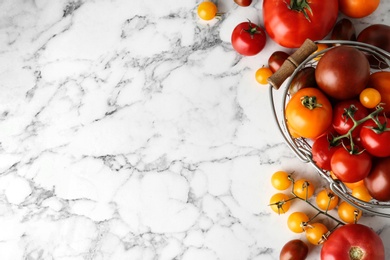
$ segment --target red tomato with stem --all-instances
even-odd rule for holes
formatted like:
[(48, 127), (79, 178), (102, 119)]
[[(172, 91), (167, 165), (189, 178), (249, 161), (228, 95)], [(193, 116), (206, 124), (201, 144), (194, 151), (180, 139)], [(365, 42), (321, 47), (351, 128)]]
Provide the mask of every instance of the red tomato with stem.
[(371, 156), (368, 152), (364, 151), (353, 152), (349, 151), (344, 147), (339, 147), (334, 153), (331, 159), (331, 169), (335, 176), (341, 181), (350, 183), (357, 182), (364, 179), (370, 172), (372, 164)]
[(312, 158), (314, 162), (315, 162), (317, 166), (325, 170), (330, 171), (331, 169), (330, 161), (334, 153), (334, 152), (340, 147), (330, 142), (330, 139), (332, 139), (332, 136), (327, 135), (323, 135), (321, 136), (315, 140), (312, 146)]
[(261, 27), (249, 21), (247, 22), (243, 22), (237, 25), (232, 32), (231, 41), (233, 48), (239, 53), (245, 56), (252, 56), (257, 54), (264, 48), (266, 41), (266, 33)]
[[(333, 127), (338, 134), (343, 135), (347, 133), (354, 125), (351, 115), (355, 121), (362, 119), (369, 114), (368, 110), (361, 104), (359, 100), (351, 99), (353, 100), (347, 100), (336, 103), (333, 108), (333, 116), (332, 123)], [(358, 136), (361, 128), (361, 124), (353, 130), (352, 134), (353, 138)]]
[(331, 234), (325, 242), (321, 250), (321, 260), (349, 260), (353, 259), (358, 260), (385, 260), (385, 251), (383, 242), (378, 234), (377, 234), (370, 228), (361, 224), (346, 224), (346, 225), (339, 227), (334, 231)]
[(338, 0), (330, 0), (326, 1), (320, 0), (294, 0), (290, 1), (280, 0), (263, 0), (263, 16), (265, 29), (270, 37), (276, 42), (282, 46), (290, 48), (296, 48), (301, 46), (306, 39), (317, 40), (323, 39), (332, 29), (336, 22), (338, 15)]
[(387, 118), (383, 116), (379, 116), (376, 123), (374, 120), (369, 120), (363, 123), (360, 132), (361, 143), (366, 150), (372, 155), (378, 157), (386, 157), (390, 156), (390, 123)]

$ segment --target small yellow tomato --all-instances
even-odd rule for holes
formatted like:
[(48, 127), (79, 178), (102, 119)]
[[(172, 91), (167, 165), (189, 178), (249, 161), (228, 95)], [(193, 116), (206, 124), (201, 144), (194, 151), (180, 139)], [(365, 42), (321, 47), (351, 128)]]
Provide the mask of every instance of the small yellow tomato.
[(268, 82), (268, 78), (271, 77), (273, 73), (270, 68), (266, 67), (262, 67), (257, 70), (255, 76), (257, 82), (263, 85), (266, 85)]

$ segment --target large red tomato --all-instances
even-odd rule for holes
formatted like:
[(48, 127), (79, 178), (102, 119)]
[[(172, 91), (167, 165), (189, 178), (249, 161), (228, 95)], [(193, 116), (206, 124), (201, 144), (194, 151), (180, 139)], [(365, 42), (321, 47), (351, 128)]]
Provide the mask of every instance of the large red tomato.
[(349, 260), (353, 259), (358, 260), (385, 260), (384, 247), (383, 242), (379, 236), (370, 228), (361, 224), (347, 224), (340, 227), (333, 231), (324, 244), (321, 250), (321, 260)]
[(285, 47), (292, 48), (298, 48), (308, 38), (312, 40), (319, 40), (324, 38), (332, 29), (336, 22), (338, 14), (338, 0), (329, 0), (325, 1), (321, 0), (313, 0), (309, 1), (305, 0), (293, 0), (289, 1), (283, 0), (263, 0), (263, 13), (264, 25), (267, 32), (272, 39), (279, 44)]

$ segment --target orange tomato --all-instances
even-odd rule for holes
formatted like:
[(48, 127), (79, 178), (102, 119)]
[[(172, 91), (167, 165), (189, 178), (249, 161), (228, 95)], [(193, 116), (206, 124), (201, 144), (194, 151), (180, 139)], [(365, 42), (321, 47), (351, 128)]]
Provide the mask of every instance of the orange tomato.
[(379, 92), (381, 96), (381, 103), (383, 103), (384, 110), (386, 114), (390, 114), (390, 72), (388, 71), (380, 71), (371, 74), (368, 82), (367, 87), (372, 88), (374, 88), (379, 91)]
[(332, 107), (330, 102), (326, 96), (317, 88), (303, 88), (293, 95), (287, 104), (285, 112), (286, 116), (286, 120), (293, 133), (306, 138), (315, 139), (324, 133), (330, 126), (332, 122)]
[(379, 6), (380, 0), (339, 0), (339, 10), (344, 14), (350, 17), (355, 18), (362, 18), (367, 16), (373, 13), (377, 8)]

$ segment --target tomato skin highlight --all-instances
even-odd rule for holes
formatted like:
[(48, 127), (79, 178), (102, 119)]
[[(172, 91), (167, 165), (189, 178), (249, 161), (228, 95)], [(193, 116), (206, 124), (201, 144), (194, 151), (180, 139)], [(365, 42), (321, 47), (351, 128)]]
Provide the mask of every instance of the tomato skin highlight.
[[(385, 251), (383, 242), (379, 235), (374, 232), (371, 228), (361, 224), (347, 224), (340, 227), (333, 231), (323, 245), (321, 251), (321, 260), (348, 260), (352, 259), (365, 260), (385, 260)], [(364, 255), (359, 258), (351, 258), (351, 254), (355, 253), (355, 256), (359, 255), (360, 250)]]
[(352, 183), (357, 182), (365, 178), (370, 172), (372, 165), (372, 159), (369, 153), (365, 151), (362, 151), (356, 154), (352, 154), (343, 147), (339, 147), (334, 153), (331, 159), (331, 169), (335, 176), (343, 182)]
[[(263, 16), (265, 29), (271, 38), (280, 45), (289, 48), (297, 48), (301, 46), (306, 39), (317, 40), (323, 39), (331, 30), (336, 22), (338, 15), (338, 0), (327, 0), (329, 1), (317, 0), (305, 1), (310, 6), (311, 12), (306, 9), (305, 11), (308, 18), (306, 18), (303, 11), (298, 12), (289, 8), (290, 1), (280, 0), (263, 0)], [(297, 4), (297, 0), (294, 0), (295, 4)]]
[[(371, 128), (377, 127), (377, 124), (373, 120), (369, 120), (362, 124), (362, 129), (360, 130), (360, 134), (361, 142), (364, 148), (372, 155), (378, 157), (386, 157), (390, 156), (390, 131), (384, 131), (380, 133), (375, 133)], [(388, 129), (390, 128), (390, 124), (389, 119), (379, 115), (378, 119), (381, 124), (384, 124), (384, 127)]]
[[(291, 130), (298, 135), (307, 138), (314, 139), (318, 137), (326, 132), (330, 126), (332, 121), (332, 107), (330, 102), (327, 98), (319, 89), (313, 88), (303, 88), (296, 93), (289, 101), (286, 107), (286, 119)], [(302, 99), (306, 97), (315, 97), (316, 103), (321, 106), (311, 109), (308, 108), (302, 104)]]
[(243, 22), (237, 25), (234, 29), (232, 33), (231, 40), (232, 45), (235, 50), (242, 55), (247, 56), (252, 56), (258, 54), (264, 47), (266, 43), (266, 33), (261, 27), (249, 21), (247, 22)]

